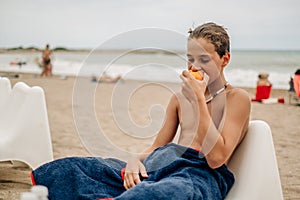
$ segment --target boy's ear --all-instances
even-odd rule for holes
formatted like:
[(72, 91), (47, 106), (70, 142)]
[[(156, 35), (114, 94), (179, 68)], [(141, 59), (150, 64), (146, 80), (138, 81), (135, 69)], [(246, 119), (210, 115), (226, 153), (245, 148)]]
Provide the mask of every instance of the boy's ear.
[(229, 63), (230, 59), (230, 52), (227, 53), (223, 56), (223, 60), (222, 67), (224, 67)]

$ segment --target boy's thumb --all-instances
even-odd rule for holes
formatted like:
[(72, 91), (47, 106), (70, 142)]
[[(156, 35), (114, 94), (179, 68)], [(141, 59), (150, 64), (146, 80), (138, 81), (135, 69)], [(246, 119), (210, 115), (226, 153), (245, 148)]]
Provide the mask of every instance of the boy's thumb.
[(142, 166), (140, 172), (142, 177), (147, 178), (148, 176), (147, 172), (144, 166)]
[(141, 172), (141, 175), (143, 178), (147, 178), (148, 176), (147, 172), (145, 171), (146, 172)]

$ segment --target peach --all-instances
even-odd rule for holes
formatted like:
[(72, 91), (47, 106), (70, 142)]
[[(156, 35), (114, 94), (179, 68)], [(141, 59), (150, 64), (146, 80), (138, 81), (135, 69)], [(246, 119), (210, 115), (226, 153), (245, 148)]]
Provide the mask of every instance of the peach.
[(194, 76), (196, 80), (203, 80), (204, 76), (203, 72), (201, 71), (197, 71), (189, 70), (189, 73), (193, 75)]

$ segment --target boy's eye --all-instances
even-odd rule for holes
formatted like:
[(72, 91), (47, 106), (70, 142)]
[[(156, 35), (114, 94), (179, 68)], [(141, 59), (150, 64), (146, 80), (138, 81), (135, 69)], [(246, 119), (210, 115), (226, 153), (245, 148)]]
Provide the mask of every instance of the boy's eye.
[(193, 63), (194, 61), (194, 59), (193, 58), (189, 58), (188, 61), (189, 63)]
[(200, 61), (201, 63), (205, 64), (209, 62), (211, 60), (207, 58), (201, 58)]

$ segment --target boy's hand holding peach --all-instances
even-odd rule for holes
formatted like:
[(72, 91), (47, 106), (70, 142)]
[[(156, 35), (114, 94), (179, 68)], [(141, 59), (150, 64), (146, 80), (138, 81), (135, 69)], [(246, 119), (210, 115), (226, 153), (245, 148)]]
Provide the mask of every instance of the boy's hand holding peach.
[(199, 101), (205, 101), (205, 97), (204, 95), (207, 85), (208, 80), (208, 76), (204, 73), (201, 71), (194, 71), (190, 70), (188, 71), (184, 70), (180, 76), (180, 77), (183, 81), (182, 86), (182, 93), (191, 103)]

